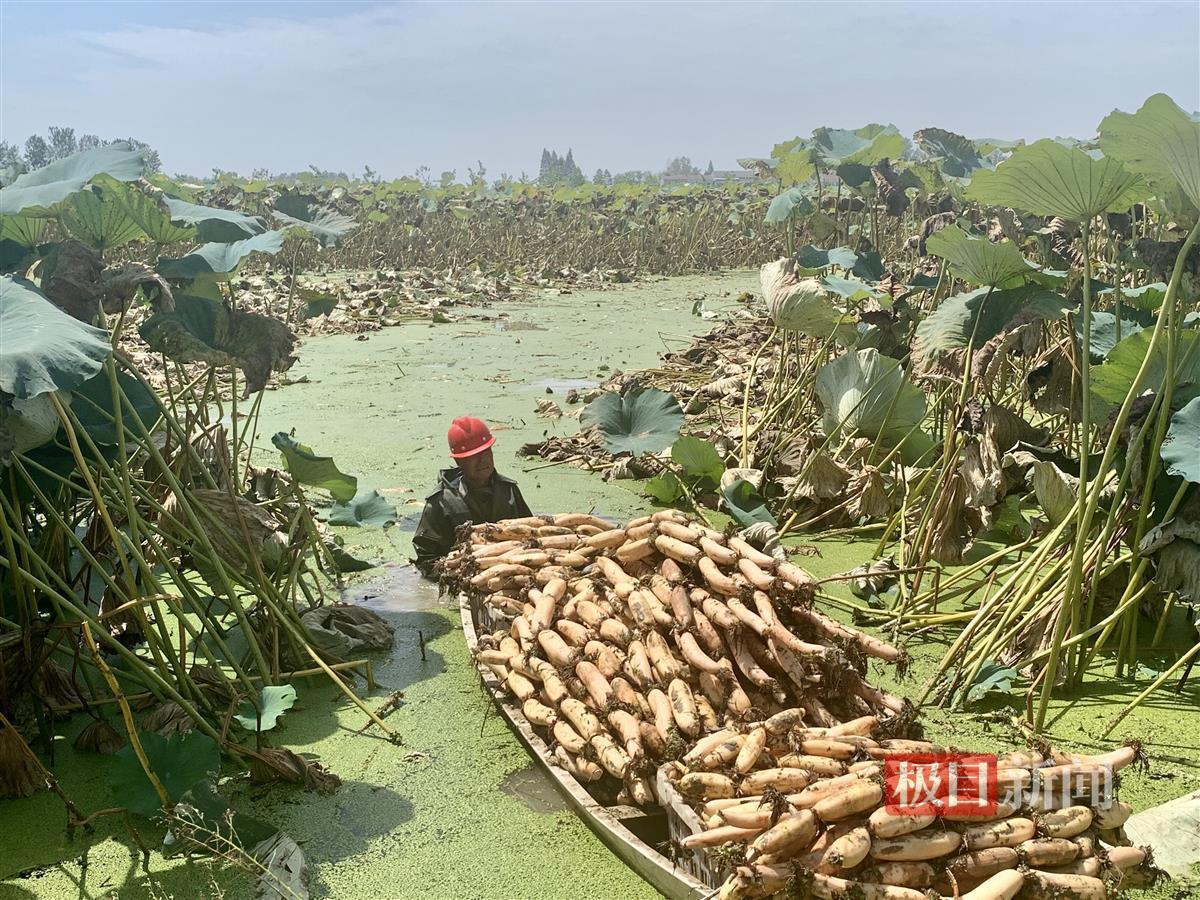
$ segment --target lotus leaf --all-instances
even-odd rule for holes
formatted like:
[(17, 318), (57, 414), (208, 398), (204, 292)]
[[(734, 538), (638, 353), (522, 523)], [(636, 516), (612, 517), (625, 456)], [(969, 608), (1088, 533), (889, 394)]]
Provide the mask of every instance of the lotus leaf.
[(272, 443), (282, 454), (285, 468), (297, 482), (327, 490), (336, 501), (347, 502), (356, 497), (357, 479), (341, 472), (331, 457), (319, 456), (308, 446), (296, 442), (285, 432), (278, 432), (272, 438)]
[(721, 488), (721, 493), (730, 515), (744, 527), (748, 527), (758, 523), (767, 523), (777, 528), (778, 523), (751, 482), (741, 478), (737, 478)]
[(174, 817), (186, 826), (186, 836), (182, 836), (173, 831), (168, 831), (163, 841), (163, 855), (169, 857), (182, 852), (192, 853), (205, 850), (218, 854), (227, 851), (230, 844), (247, 848), (269, 839), (280, 831), (277, 827), (251, 816), (235, 812), (225, 797), (216, 791), (208, 778), (199, 781), (186, 791), (174, 808)]
[(1099, 127), (1100, 147), (1106, 155), (1122, 162), (1128, 171), (1142, 175), (1161, 195), (1175, 187), (1179, 188), (1195, 208), (1200, 208), (1200, 123), (1192, 119), (1164, 93), (1152, 95), (1134, 115), (1115, 111), (1102, 121)]
[(1193, 483), (1200, 483), (1200, 397), (1192, 400), (1172, 415), (1167, 434), (1161, 448), (1161, 456), (1170, 474), (1180, 476)]
[[(1115, 314), (1104, 312), (1093, 312), (1091, 316), (1089, 351), (1093, 362), (1102, 361), (1121, 339), (1144, 330), (1144, 326), (1138, 321), (1122, 316), (1119, 321)], [(1082, 340), (1082, 319), (1076, 318), (1074, 328), (1077, 339)]]
[(170, 214), (164, 209), (160, 197), (146, 194), (132, 186), (123, 184), (105, 174), (93, 180), (93, 189), (100, 189), (102, 200), (116, 202), (123, 206), (128, 216), (148, 239), (157, 244), (166, 244), (196, 240), (198, 236), (197, 229), (189, 225), (180, 226), (173, 223)]
[(824, 411), (823, 417), (826, 434), (833, 437), (844, 432), (863, 436), (893, 446), (903, 441), (925, 416), (926, 402), (923, 392), (907, 378), (896, 360), (880, 355), (874, 348), (848, 353), (829, 362), (817, 373), (816, 392)]
[(974, 284), (986, 286), (997, 286), (1016, 276), (1027, 275), (1036, 267), (1024, 258), (1015, 245), (1008, 241), (995, 243), (982, 236), (970, 235), (957, 225), (950, 225), (928, 236), (926, 243), (928, 253), (944, 258), (955, 276)]
[[(1132, 387), (1150, 345), (1151, 331), (1141, 331), (1124, 338), (1112, 348), (1102, 364), (1092, 366), (1090, 376), (1091, 391), (1094, 396), (1111, 404), (1121, 404)], [(1174, 397), (1186, 401), (1200, 394), (1200, 341), (1200, 333), (1189, 329), (1180, 334), (1177, 359), (1184, 368), (1176, 370)], [(1139, 393), (1149, 389), (1156, 389), (1164, 383), (1167, 375), (1167, 349), (1161, 341), (1139, 386)]]
[[(1167, 292), (1167, 284), (1160, 282), (1146, 284), (1135, 288), (1120, 288), (1120, 301), (1123, 306), (1149, 311), (1155, 311), (1160, 308)], [(1112, 300), (1116, 300), (1117, 290), (1113, 287), (1109, 287), (1097, 292), (1099, 296), (1105, 296)]]
[[(13, 454), (24, 454), (51, 441), (58, 430), (60, 421), (49, 394), (42, 394), (26, 400), (5, 400), (0, 397), (0, 465), (8, 465)], [(69, 395), (63, 395), (62, 400), (69, 400)]]
[(820, 280), (825, 289), (850, 302), (872, 298), (876, 295), (869, 285), (857, 279), (831, 275), (826, 275)]
[(967, 197), (985, 204), (1008, 207), (1042, 216), (1056, 216), (1076, 222), (1082, 222), (1102, 213), (1123, 211), (1145, 196), (1145, 183), (1113, 158), (1095, 159), (1082, 150), (1068, 148), (1053, 140), (1045, 139), (1019, 148), (993, 171), (976, 170), (967, 191)]
[(290, 684), (264, 686), (261, 691), (257, 711), (249, 701), (244, 701), (238, 713), (232, 718), (246, 730), (261, 732), (272, 730), (282, 715), (294, 705), (297, 697), (296, 689)]
[(0, 215), (0, 239), (12, 241), (24, 248), (33, 248), (41, 243), (46, 228), (50, 220), (44, 217), (15, 215)]
[[(119, 442), (114, 413), (113, 395), (108, 373), (103, 371), (76, 388), (72, 395), (72, 411), (93, 442), (102, 445), (114, 445)], [(145, 384), (122, 371), (117, 371), (116, 376), (118, 387), (125, 400), (121, 409), (123, 424), (128, 440), (142, 441), (142, 431), (135, 422), (139, 419), (147, 434), (153, 429), (162, 411), (157, 397)]]
[(56, 390), (70, 391), (97, 373), (113, 350), (107, 333), (68, 315), (53, 304), (30, 281), (3, 275), (0, 279), (0, 334), (4, 335), (0, 347), (0, 390), (23, 400)]
[(761, 292), (766, 302), (769, 316), (777, 327), (814, 337), (825, 338), (835, 334), (840, 344), (847, 345), (854, 341), (855, 330), (846, 313), (834, 306), (827, 295), (825, 286), (816, 278), (799, 279), (794, 261), (783, 259), (764, 265), (760, 271)]
[(231, 243), (208, 243), (181, 258), (160, 258), (156, 267), (164, 277), (174, 280), (191, 280), (203, 275), (226, 275), (235, 271), (242, 260), (255, 251), (274, 255), (282, 248), (283, 236), (280, 231), (268, 231), (253, 237)]
[(672, 459), (690, 478), (709, 478), (714, 484), (718, 484), (725, 468), (724, 461), (714, 445), (710, 441), (691, 436), (681, 436), (671, 448)]
[(1018, 678), (1019, 674), (1016, 669), (1001, 664), (992, 660), (983, 662), (971, 683), (966, 687), (963, 704), (969, 705), (982, 700), (987, 694), (998, 693), (1009, 694), (1012, 690), (1014, 680)]
[(812, 204), (800, 188), (792, 188), (782, 192), (771, 201), (765, 217), (765, 223), (776, 224), (800, 217), (811, 213), (814, 208)]
[(939, 128), (927, 128), (915, 132), (913, 136), (914, 143), (931, 158), (936, 160), (942, 172), (955, 177), (968, 177), (975, 170), (984, 167), (984, 163), (974, 142), (958, 134)]
[(1051, 524), (1057, 525), (1074, 514), (1078, 496), (1078, 478), (1061, 470), (1053, 461), (1035, 460), (1031, 465), (1029, 480), (1039, 503)]
[(260, 390), (266, 385), (272, 371), (286, 371), (296, 359), (291, 355), (296, 339), (284, 324), (270, 317), (231, 309), (225, 304), (210, 299), (185, 295), (177, 296), (175, 309), (156, 313), (145, 321), (138, 332), (150, 347), (179, 362), (204, 362), (214, 366), (237, 366), (246, 376), (245, 397)]
[(901, 156), (907, 148), (907, 142), (895, 126), (871, 124), (855, 130), (820, 128), (814, 130), (812, 146), (819, 159), (828, 167), (846, 164), (874, 165), (882, 160)]
[(632, 390), (623, 395), (612, 392), (603, 393), (583, 409), (580, 419), (582, 426), (596, 425), (604, 436), (608, 450), (612, 453), (628, 452), (635, 456), (645, 453), (661, 453), (675, 442), (685, 416), (677, 401), (671, 394), (652, 388)]
[(775, 166), (775, 174), (780, 180), (782, 184), (792, 187), (805, 183), (816, 174), (816, 169), (807, 150), (802, 150), (789, 153), (782, 157)]
[(18, 214), (52, 216), (51, 207), (85, 186), (94, 176), (104, 173), (119, 181), (133, 181), (142, 175), (145, 167), (143, 151), (131, 149), (127, 143), (119, 142), (77, 153), (19, 177), (10, 185), (0, 189), (0, 214)]
[(244, 214), (231, 210), (203, 206), (170, 196), (164, 196), (163, 201), (173, 222), (196, 227), (198, 239), (206, 242), (227, 243), (234, 242), (263, 233), (268, 229), (261, 218)]
[(943, 301), (917, 325), (913, 347), (914, 358), (924, 365), (942, 356), (964, 350), (969, 345), (977, 349), (1005, 330), (1016, 317), (1024, 313), (1031, 313), (1046, 319), (1060, 318), (1070, 305), (1060, 296), (1033, 286), (1007, 290), (993, 290), (982, 288), (952, 296)]
[[(139, 740), (148, 762), (168, 796), (168, 803), (173, 806), (198, 782), (220, 770), (220, 753), (216, 743), (200, 731), (178, 732), (168, 738), (151, 731), (139, 732)], [(162, 812), (161, 801), (145, 772), (131, 742), (116, 752), (109, 777), (112, 792), (121, 805), (140, 815), (155, 816)]]
[(828, 250), (824, 250), (810, 245), (806, 245), (796, 249), (795, 260), (801, 274), (817, 274), (822, 270), (835, 265), (849, 271), (858, 263), (858, 255), (847, 247), (836, 247)]
[(328, 521), (329, 525), (356, 526), (367, 525), (386, 526), (394, 523), (398, 518), (396, 507), (390, 503), (376, 490), (356, 494), (349, 502), (336, 502), (329, 512)]
[(285, 193), (277, 199), (272, 215), (284, 225), (302, 228), (318, 240), (322, 247), (336, 247), (343, 236), (358, 227), (355, 221), (331, 208), (319, 206), (315, 197), (293, 193)]
[(679, 478), (674, 472), (668, 470), (662, 472), (645, 482), (643, 489), (647, 495), (664, 505), (670, 505), (685, 496), (685, 490)]

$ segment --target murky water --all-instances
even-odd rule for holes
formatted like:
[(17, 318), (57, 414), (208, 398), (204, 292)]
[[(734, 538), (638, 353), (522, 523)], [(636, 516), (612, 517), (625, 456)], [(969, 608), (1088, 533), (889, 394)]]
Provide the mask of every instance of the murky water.
[(543, 331), (547, 330), (545, 327), (531, 322), (501, 318), (494, 323), (494, 327), (499, 331)]
[(556, 393), (564, 393), (572, 389), (583, 391), (589, 390), (598, 386), (600, 382), (593, 380), (577, 378), (545, 378), (531, 382), (530, 387), (544, 392), (548, 389)]
[(501, 791), (520, 800), (524, 805), (536, 812), (552, 813), (567, 809), (568, 805), (553, 781), (535, 762), (515, 771), (501, 781), (499, 786)]
[(381, 613), (394, 613), (441, 608), (456, 608), (456, 600), (450, 596), (439, 597), (437, 584), (421, 577), (418, 571), (410, 566), (389, 563), (383, 566), (381, 574), (359, 584), (349, 586), (342, 592), (341, 599), (345, 602), (360, 605)]

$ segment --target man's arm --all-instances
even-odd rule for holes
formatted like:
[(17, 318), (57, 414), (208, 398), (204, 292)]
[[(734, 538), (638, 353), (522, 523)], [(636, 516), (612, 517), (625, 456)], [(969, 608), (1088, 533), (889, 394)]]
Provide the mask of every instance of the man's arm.
[(416, 566), (426, 578), (434, 578), (433, 566), (448, 553), (454, 544), (454, 529), (449, 519), (436, 500), (430, 498), (426, 503), (422, 516), (413, 537), (413, 545), (416, 556)]

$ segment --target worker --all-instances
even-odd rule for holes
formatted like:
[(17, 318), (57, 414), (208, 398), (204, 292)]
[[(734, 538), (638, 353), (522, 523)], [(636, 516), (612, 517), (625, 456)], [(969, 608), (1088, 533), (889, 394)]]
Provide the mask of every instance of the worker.
[(498, 473), (495, 468), (492, 448), (496, 441), (487, 425), (476, 417), (459, 417), (452, 422), (447, 435), (451, 457), (456, 466), (440, 471), (438, 488), (426, 498), (426, 504), (413, 539), (417, 567), (426, 578), (435, 578), (434, 566), (455, 545), (457, 528), (467, 523), (492, 523), (502, 519), (526, 517), (531, 515), (516, 482)]

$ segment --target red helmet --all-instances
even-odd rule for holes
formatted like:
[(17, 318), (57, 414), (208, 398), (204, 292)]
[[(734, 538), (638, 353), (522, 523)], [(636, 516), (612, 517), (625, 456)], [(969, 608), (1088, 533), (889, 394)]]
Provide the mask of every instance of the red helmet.
[(481, 419), (470, 417), (460, 417), (453, 421), (448, 431), (447, 436), (452, 458), (466, 458), (482, 452), (493, 446), (495, 439), (488, 427)]

